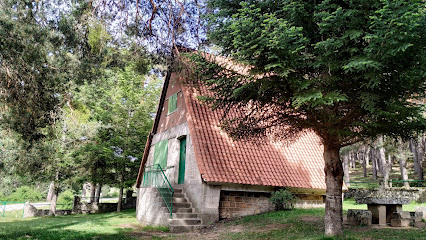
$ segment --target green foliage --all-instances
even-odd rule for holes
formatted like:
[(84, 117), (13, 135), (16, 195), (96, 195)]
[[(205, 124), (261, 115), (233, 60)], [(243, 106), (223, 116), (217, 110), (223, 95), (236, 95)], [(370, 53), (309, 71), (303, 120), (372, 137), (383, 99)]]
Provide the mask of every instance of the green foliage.
[(74, 198), (74, 194), (71, 190), (68, 190), (61, 192), (58, 197), (57, 204), (65, 205), (69, 205), (73, 203)]
[(426, 87), (426, 64), (423, 60), (426, 56), (426, 22), (424, 2), (420, 0), (408, 1), (368, 1), (364, 0), (350, 1), (239, 1), (211, 0), (207, 4), (212, 10), (207, 17), (210, 29), (209, 40), (221, 48), (222, 54), (231, 58), (242, 67), (248, 69), (247, 74), (226, 64), (217, 64), (211, 60), (195, 56), (191, 57), (197, 62), (196, 71), (198, 75), (214, 94), (205, 99), (215, 107), (224, 109), (245, 108), (247, 114), (233, 118), (225, 113), (223, 121), (224, 129), (237, 138), (263, 135), (267, 132), (274, 133), (280, 138), (292, 137), (303, 129), (312, 129), (335, 146), (341, 147), (363, 139), (383, 134), (406, 137), (425, 129), (424, 106), (415, 100), (425, 97)]
[(18, 188), (8, 196), (4, 196), (1, 200), (5, 201), (20, 202), (24, 202), (28, 201), (35, 202), (40, 201), (43, 197), (42, 193), (30, 187), (26, 186), (23, 186)]
[(284, 189), (280, 189), (280, 190), (273, 192), (269, 200), (275, 205), (276, 210), (280, 211), (281, 210), (292, 210), (296, 201), (296, 197), (292, 195), (289, 191)]

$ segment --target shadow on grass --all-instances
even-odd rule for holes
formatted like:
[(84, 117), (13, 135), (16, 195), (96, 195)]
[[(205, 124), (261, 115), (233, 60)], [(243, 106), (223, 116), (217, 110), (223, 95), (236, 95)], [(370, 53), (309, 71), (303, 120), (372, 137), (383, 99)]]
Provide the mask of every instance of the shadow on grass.
[(24, 219), (7, 222), (0, 221), (0, 239), (50, 239), (54, 240), (58, 239), (115, 239), (135, 239), (135, 238), (125, 234), (133, 230), (128, 228), (123, 228), (116, 224), (137, 222), (135, 221), (135, 210), (127, 210), (120, 213), (95, 214), (85, 215), (76, 215), (53, 217), (34, 218), (29, 220)]

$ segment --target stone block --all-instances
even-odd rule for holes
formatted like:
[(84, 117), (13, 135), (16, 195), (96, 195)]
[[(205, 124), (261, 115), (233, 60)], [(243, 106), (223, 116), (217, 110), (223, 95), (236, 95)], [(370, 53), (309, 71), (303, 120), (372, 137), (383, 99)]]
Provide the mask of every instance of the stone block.
[(423, 212), (410, 212), (410, 215), (413, 223), (420, 222), (422, 221), (423, 216)]
[(371, 225), (372, 223), (372, 215), (371, 211), (365, 210), (353, 209), (349, 209), (347, 213), (347, 218), (349, 226), (350, 225)]
[(426, 220), (426, 207), (415, 207), (415, 212), (420, 212), (424, 213), (422, 214), (422, 218)]
[(412, 220), (410, 212), (395, 212), (392, 214), (391, 225), (393, 227), (407, 227), (411, 225), (412, 225)]

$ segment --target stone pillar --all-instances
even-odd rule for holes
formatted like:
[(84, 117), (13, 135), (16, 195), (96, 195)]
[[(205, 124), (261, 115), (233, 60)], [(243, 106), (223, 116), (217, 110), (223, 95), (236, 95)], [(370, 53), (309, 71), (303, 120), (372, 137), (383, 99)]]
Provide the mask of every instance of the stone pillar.
[(389, 223), (390, 223), (392, 218), (392, 214), (396, 212), (402, 212), (402, 205), (390, 205), (386, 206), (386, 222)]
[(368, 206), (368, 210), (371, 211), (372, 215), (372, 222), (373, 224), (386, 225), (386, 206), (382, 205), (369, 204)]

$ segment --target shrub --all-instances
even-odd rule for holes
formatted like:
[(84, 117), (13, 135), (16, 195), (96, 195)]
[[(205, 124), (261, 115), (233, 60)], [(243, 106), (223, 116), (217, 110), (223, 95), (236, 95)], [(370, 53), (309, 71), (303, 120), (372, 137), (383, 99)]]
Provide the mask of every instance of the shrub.
[(273, 192), (270, 199), (269, 199), (275, 206), (276, 210), (290, 210), (294, 208), (294, 204), (296, 201), (296, 197), (292, 195), (289, 191), (284, 189), (280, 189), (280, 190)]
[(41, 192), (27, 186), (23, 186), (18, 188), (8, 196), (6, 196), (4, 200), (6, 201), (23, 202), (28, 201), (32, 202), (36, 202), (41, 200), (43, 196)]
[(58, 205), (69, 205), (73, 203), (74, 195), (72, 191), (71, 190), (67, 190), (59, 194), (57, 202)]

